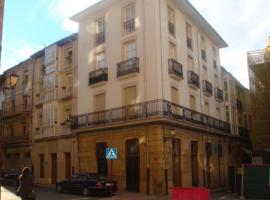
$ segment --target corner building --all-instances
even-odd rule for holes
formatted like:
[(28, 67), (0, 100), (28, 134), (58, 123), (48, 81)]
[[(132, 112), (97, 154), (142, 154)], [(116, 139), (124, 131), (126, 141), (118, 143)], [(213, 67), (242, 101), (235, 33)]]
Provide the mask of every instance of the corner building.
[[(213, 189), (228, 186), (228, 165), (240, 163), (243, 161), (238, 152), (249, 143), (248, 137), (243, 137), (238, 134), (237, 120), (226, 119), (226, 114), (224, 96), (224, 79), (219, 60), (219, 49), (228, 46), (225, 42), (187, 0), (159, 0), (155, 1), (147, 0), (104, 0), (71, 17), (79, 23), (78, 44), (78, 84), (77, 115), (72, 118), (71, 126), (77, 135), (78, 155), (78, 170), (110, 175), (110, 163), (105, 159), (105, 147), (114, 147), (118, 149), (118, 159), (112, 162), (112, 177), (117, 181), (120, 190), (134, 191), (152, 194), (167, 193), (169, 188), (173, 186), (205, 186)], [(232, 131), (231, 124), (236, 127), (236, 131)]]

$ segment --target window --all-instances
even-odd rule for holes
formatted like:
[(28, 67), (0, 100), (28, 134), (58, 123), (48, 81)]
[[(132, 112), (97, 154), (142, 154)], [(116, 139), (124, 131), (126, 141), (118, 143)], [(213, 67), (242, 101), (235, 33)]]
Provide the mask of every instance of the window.
[(175, 21), (174, 10), (172, 8), (168, 7), (168, 28), (169, 32), (171, 35), (175, 35)]
[(72, 62), (72, 50), (70, 47), (68, 50), (67, 48), (66, 59), (67, 64), (71, 64)]
[(169, 43), (169, 58), (172, 59), (176, 60), (176, 45), (174, 43), (170, 42)]
[(44, 178), (44, 171), (45, 165), (44, 154), (40, 154), (39, 157), (40, 171), (38, 172), (40, 172), (39, 176), (40, 178)]
[(216, 73), (214, 76), (214, 83), (216, 87), (219, 87), (218, 76)]
[(176, 104), (179, 104), (179, 93), (177, 88), (173, 87), (171, 87), (171, 101)]
[(135, 41), (131, 41), (125, 44), (125, 58), (127, 59), (131, 59), (135, 57), (136, 57), (136, 46)]
[(93, 110), (94, 112), (99, 111), (105, 110), (106, 108), (105, 102), (106, 102), (105, 98), (105, 94), (103, 93), (101, 94), (99, 94), (94, 96), (93, 107), (94, 107)]
[(217, 63), (215, 59), (213, 59), (213, 68), (216, 69), (217, 69)]
[(62, 123), (64, 123), (70, 118), (71, 114), (71, 105), (66, 105), (68, 106), (64, 106), (63, 108)]
[(130, 33), (135, 31), (135, 5), (134, 3), (129, 5), (124, 8), (124, 29), (126, 33)]
[(99, 52), (101, 53), (96, 54), (96, 69), (105, 68), (106, 66), (106, 62), (105, 53), (103, 52)]
[(216, 115), (217, 119), (221, 119), (221, 112), (220, 107), (216, 107)]
[(206, 53), (206, 46), (205, 39), (202, 35), (201, 38), (201, 57), (205, 62), (207, 58)]
[(208, 115), (210, 114), (209, 106), (209, 102), (204, 102), (204, 112), (207, 116)]
[(192, 32), (191, 25), (187, 23), (186, 24), (186, 34), (187, 46), (191, 51), (192, 49)]
[(124, 105), (126, 105), (135, 104), (136, 102), (137, 97), (136, 86), (131, 86), (124, 89)]
[(195, 110), (196, 110), (196, 100), (195, 96), (191, 95), (190, 96), (190, 109)]
[(105, 42), (105, 19), (106, 18), (103, 17), (99, 18), (96, 22), (96, 45), (98, 45)]
[(105, 143), (96, 143), (95, 150), (96, 148), (96, 152), (97, 168), (97, 173), (100, 175), (107, 176), (108, 172), (107, 166), (107, 162), (105, 152), (106, 147), (107, 149), (107, 143), (103, 142)]
[(205, 66), (203, 66), (203, 80), (208, 80), (208, 78), (207, 67)]
[(195, 70), (194, 67), (194, 60), (192, 56), (188, 55), (188, 70), (190, 71), (194, 71)]

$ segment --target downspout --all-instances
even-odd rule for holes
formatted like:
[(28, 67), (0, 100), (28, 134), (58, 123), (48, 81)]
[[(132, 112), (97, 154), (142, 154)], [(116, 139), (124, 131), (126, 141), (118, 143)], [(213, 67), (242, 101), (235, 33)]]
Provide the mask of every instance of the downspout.
[[(145, 35), (146, 27), (145, 29), (146, 25), (145, 15), (146, 11), (145, 6), (145, 1), (143, 1), (143, 18), (142, 16), (143, 23), (142, 21), (143, 27), (143, 54), (144, 58), (143, 60), (144, 66), (143, 64), (144, 70), (144, 102), (148, 101), (147, 92), (147, 78), (146, 61), (146, 57), (147, 59), (146, 53), (146, 49), (145, 45), (146, 41), (146, 33)], [(148, 130), (146, 126), (144, 132), (145, 132), (146, 144), (146, 192), (148, 196), (150, 193), (150, 173), (149, 154), (149, 128)], [(147, 115), (147, 106), (145, 103), (144, 107), (145, 111), (145, 115)]]
[[(164, 95), (163, 90), (164, 90), (163, 85), (164, 87), (163, 78), (163, 56), (162, 39), (162, 29), (161, 24), (162, 20), (161, 13), (161, 1), (159, 0), (159, 25), (160, 31), (159, 29), (160, 35), (160, 60), (161, 78), (161, 84), (162, 82), (161, 90), (162, 100), (164, 99)], [(166, 161), (167, 160), (166, 157), (167, 157), (166, 154), (165, 137), (165, 134), (166, 128), (165, 124), (163, 124), (163, 152), (163, 159), (164, 173), (165, 189), (165, 193), (167, 196), (168, 192), (168, 177)]]

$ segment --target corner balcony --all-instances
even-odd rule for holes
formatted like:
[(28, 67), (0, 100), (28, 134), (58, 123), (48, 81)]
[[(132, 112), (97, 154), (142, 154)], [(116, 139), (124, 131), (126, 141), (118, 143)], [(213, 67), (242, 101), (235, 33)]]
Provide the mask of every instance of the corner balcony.
[(215, 96), (216, 100), (221, 102), (222, 100), (223, 102), (223, 91), (219, 88), (216, 87), (215, 90)]
[(157, 120), (174, 120), (175, 123), (185, 124), (194, 128), (196, 124), (200, 128), (205, 128), (210, 129), (216, 133), (215, 131), (220, 131), (224, 134), (230, 134), (231, 132), (229, 123), (220, 120), (206, 115), (195, 111), (185, 107), (173, 103), (166, 100), (155, 100), (151, 101), (125, 106), (102, 111), (98, 112), (89, 113), (71, 117), (70, 122), (70, 128), (74, 129), (87, 128), (92, 128), (103, 127), (106, 125), (125, 125), (125, 123), (130, 123), (134, 122), (139, 123), (141, 119), (142, 123), (144, 123), (148, 120), (150, 121)]
[(117, 63), (117, 77), (119, 77), (132, 74), (137, 73), (139, 73), (139, 58), (137, 57), (135, 57), (121, 62), (119, 63)]
[(212, 90), (212, 85), (209, 81), (205, 80), (202, 81), (203, 91), (206, 96), (212, 96), (213, 91)]
[(135, 19), (131, 19), (124, 22), (124, 28), (126, 33), (131, 33), (135, 31)]
[(177, 61), (173, 59), (169, 59), (168, 62), (168, 66), (169, 74), (177, 79), (182, 79), (183, 77), (183, 69), (182, 64), (178, 63)]
[(102, 68), (98, 69), (89, 73), (89, 85), (91, 85), (106, 81), (108, 81), (108, 68)]
[(196, 88), (196, 89), (200, 87), (199, 79), (199, 75), (192, 71), (188, 71), (188, 83), (191, 87)]

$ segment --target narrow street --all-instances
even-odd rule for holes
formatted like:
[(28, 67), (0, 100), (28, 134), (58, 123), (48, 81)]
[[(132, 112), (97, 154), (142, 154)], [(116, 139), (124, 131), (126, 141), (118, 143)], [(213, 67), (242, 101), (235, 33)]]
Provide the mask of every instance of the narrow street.
[[(148, 196), (143, 194), (137, 193), (122, 192), (120, 193), (115, 194), (112, 198), (108, 197), (101, 196), (95, 197), (84, 197), (79, 195), (73, 194), (62, 194), (56, 193), (54, 189), (50, 188), (36, 188), (35, 191), (37, 195), (37, 200), (98, 200), (100, 199), (125, 200), (168, 200), (171, 198), (167, 196), (152, 196), (154, 195)], [(2, 187), (1, 190), (1, 200), (20, 200), (20, 198), (19, 197), (15, 195), (15, 188), (13, 187)], [(237, 200), (240, 198), (236, 195), (234, 195), (228, 192), (223, 192), (219, 193), (215, 193), (211, 194), (211, 199), (214, 200)]]

